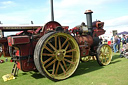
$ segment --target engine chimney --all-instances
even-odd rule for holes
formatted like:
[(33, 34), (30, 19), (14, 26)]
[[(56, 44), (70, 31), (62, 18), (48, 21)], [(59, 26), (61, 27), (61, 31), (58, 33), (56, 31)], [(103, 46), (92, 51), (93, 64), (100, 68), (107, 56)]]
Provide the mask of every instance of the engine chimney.
[(85, 10), (87, 11), (83, 14), (86, 14), (87, 24), (88, 29), (91, 30), (92, 33), (92, 15), (93, 11), (89, 10)]

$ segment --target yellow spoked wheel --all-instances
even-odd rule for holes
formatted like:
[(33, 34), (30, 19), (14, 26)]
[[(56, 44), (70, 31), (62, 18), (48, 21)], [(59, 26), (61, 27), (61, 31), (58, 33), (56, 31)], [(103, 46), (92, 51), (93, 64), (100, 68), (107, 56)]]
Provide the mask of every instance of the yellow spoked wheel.
[(50, 79), (54, 81), (57, 81), (65, 79), (69, 77), (74, 73), (78, 66), (80, 58), (80, 52), (79, 47), (75, 39), (69, 34), (61, 32), (51, 32), (47, 34), (46, 34), (42, 37), (40, 39), (37, 44), (35, 48), (34, 55), (34, 60), (36, 67), (41, 74), (44, 75)]
[(101, 44), (97, 50), (97, 54), (96, 58), (97, 56), (97, 60), (99, 64), (99, 65), (103, 66), (107, 65), (111, 62), (112, 56), (112, 51), (111, 47), (107, 44), (102, 44), (102, 46)]

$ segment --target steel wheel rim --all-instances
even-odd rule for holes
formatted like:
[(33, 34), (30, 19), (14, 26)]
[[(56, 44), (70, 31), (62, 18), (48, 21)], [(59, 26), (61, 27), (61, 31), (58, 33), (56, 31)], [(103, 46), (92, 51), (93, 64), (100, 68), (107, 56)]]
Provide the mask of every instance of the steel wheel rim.
[(103, 45), (100, 49), (99, 53), (100, 51), (99, 55), (99, 59), (100, 61), (103, 65), (107, 65), (111, 62), (112, 56), (112, 51), (110, 46), (108, 45)]
[(55, 79), (62, 80), (60, 79), (65, 79), (72, 75), (78, 66), (80, 58), (80, 54), (79, 47), (76, 41), (71, 35), (64, 33), (58, 32), (60, 33), (56, 33), (51, 36), (47, 38), (42, 47), (41, 54), (41, 61), (42, 67), (47, 75), (50, 77), (54, 78)]

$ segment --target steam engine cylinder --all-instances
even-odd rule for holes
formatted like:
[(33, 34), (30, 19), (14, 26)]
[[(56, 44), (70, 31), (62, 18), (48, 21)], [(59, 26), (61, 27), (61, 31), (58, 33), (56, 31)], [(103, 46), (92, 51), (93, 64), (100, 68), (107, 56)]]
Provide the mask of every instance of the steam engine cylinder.
[(75, 37), (79, 45), (85, 45), (85, 43), (90, 46), (93, 44), (93, 39), (90, 35), (87, 35), (83, 36), (77, 36)]

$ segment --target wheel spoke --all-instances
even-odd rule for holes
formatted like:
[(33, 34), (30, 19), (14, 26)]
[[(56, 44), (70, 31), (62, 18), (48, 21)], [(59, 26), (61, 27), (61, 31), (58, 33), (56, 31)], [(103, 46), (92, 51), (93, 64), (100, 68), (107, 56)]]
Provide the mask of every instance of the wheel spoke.
[(55, 59), (46, 66), (44, 67), (47, 68), (52, 65), (52, 64), (56, 62), (56, 59)]
[(104, 47), (102, 47), (101, 50), (104, 54)]
[(56, 48), (49, 42), (48, 43), (56, 52)]
[(66, 53), (70, 53), (71, 52), (76, 51), (76, 49), (72, 49), (67, 51), (66, 52)]
[(101, 62), (103, 63), (103, 56)]
[(55, 56), (55, 54), (51, 54), (43, 53), (42, 56)]
[(102, 59), (100, 59), (103, 64), (103, 59), (104, 55), (102, 52), (99, 57)]
[(107, 59), (105, 55), (105, 63), (107, 63)]
[(69, 39), (68, 37), (62, 45), (62, 49), (63, 47), (67, 42)]
[(110, 57), (110, 55), (108, 51), (107, 56), (109, 59)]
[(57, 36), (55, 36), (55, 47), (57, 50)]
[(65, 57), (72, 57), (72, 55), (65, 55)]
[(61, 50), (61, 41), (59, 36), (59, 50)]
[(107, 53), (109, 49), (106, 47), (106, 53)]
[(104, 54), (102, 51), (100, 55), (103, 56)]
[(55, 72), (55, 65), (56, 61), (53, 65), (53, 69), (52, 74), (53, 76)]
[(105, 45), (103, 48), (105, 54), (106, 49)]
[(46, 46), (43, 48), (46, 48), (49, 52), (53, 53), (53, 51)]
[(66, 59), (63, 59), (66, 61), (72, 64), (76, 64), (75, 63)]
[[(66, 74), (66, 72), (62, 64), (60, 63), (60, 65), (63, 71)], [(59, 61), (60, 62), (60, 61)]]
[(59, 69), (60, 62), (58, 62), (56, 70), (55, 75), (58, 73), (58, 69)]
[[(100, 56), (101, 58), (101, 62), (104, 63), (105, 52), (106, 48), (104, 45), (101, 50), (102, 51)], [(106, 60), (105, 61), (106, 63)]]
[(67, 69), (67, 67), (65, 61), (64, 60), (62, 61), (66, 69)]
[(108, 49), (109, 48), (105, 47), (105, 53), (107, 53)]
[(54, 58), (52, 57), (50, 57), (50, 58), (43, 62), (43, 64), (45, 64)]
[(104, 53), (104, 49), (102, 48), (101, 47), (101, 52)]
[(65, 49), (66, 50), (67, 50), (69, 46), (69, 42)]

